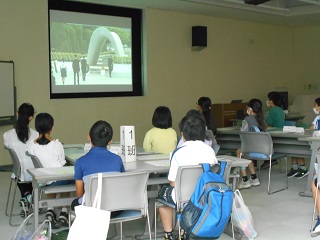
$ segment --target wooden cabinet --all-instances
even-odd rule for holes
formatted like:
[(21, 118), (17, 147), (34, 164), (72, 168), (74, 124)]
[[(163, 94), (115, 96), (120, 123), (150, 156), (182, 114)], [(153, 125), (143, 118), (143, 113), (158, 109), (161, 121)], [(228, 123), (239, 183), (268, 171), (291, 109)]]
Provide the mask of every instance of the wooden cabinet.
[(211, 106), (211, 110), (213, 113), (214, 119), (216, 124), (218, 128), (231, 126), (233, 125), (231, 119), (243, 119), (245, 115), (246, 111), (246, 107), (248, 103), (227, 103), (223, 104), (212, 104)]

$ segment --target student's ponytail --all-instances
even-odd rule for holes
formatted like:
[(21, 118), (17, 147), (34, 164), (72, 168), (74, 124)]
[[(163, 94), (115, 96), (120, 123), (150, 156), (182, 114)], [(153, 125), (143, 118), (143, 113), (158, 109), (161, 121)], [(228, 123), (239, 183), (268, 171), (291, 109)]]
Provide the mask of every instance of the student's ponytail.
[(258, 123), (258, 126), (261, 131), (266, 131), (266, 125), (262, 109), (262, 102), (258, 99), (251, 99), (248, 104), (248, 106), (252, 109), (255, 114), (255, 117)]
[(203, 115), (206, 121), (206, 125), (208, 130), (212, 130), (213, 134), (216, 135), (217, 131), (217, 127), (216, 127), (212, 111), (211, 110), (211, 99), (208, 97), (200, 97), (197, 103), (201, 108), (202, 112)]
[(46, 145), (51, 142), (50, 141), (50, 140), (46, 138), (45, 134), (50, 133), (50, 132), (52, 129), (54, 124), (54, 120), (52, 116), (50, 114), (46, 113), (40, 113), (36, 116), (35, 123), (35, 127), (41, 137), (37, 139), (37, 143), (40, 145)]
[(32, 105), (28, 103), (24, 103), (19, 107), (18, 112), (18, 117), (15, 128), (16, 132), (18, 138), (21, 142), (26, 143), (30, 136), (29, 135), (29, 122), (30, 117), (33, 117), (34, 113), (34, 109)]

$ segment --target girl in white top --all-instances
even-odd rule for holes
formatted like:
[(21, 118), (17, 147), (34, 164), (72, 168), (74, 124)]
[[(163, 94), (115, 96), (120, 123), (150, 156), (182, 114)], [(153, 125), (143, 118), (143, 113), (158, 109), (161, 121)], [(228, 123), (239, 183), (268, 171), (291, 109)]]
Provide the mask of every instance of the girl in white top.
[[(14, 129), (12, 129), (4, 133), (3, 137), (5, 146), (14, 150), (17, 155), (20, 162), (21, 168), (21, 175), (19, 180), (24, 181), (31, 181), (26, 183), (18, 183), (17, 185), (20, 191), (22, 197), (19, 204), (22, 208), (20, 215), (24, 218), (27, 214), (28, 204), (29, 203), (27, 199), (32, 199), (30, 198), (32, 191), (32, 178), (26, 171), (27, 169), (34, 168), (31, 158), (25, 154), (27, 150), (29, 144), (33, 142), (38, 136), (38, 133), (33, 129), (29, 128), (29, 123), (33, 118), (34, 114), (34, 110), (33, 106), (29, 103), (23, 103), (19, 108), (17, 114), (17, 121)], [(13, 178), (15, 177), (13, 173)]]
[[(52, 139), (50, 135), (52, 131), (54, 123), (54, 119), (50, 114), (46, 113), (39, 113), (36, 117), (35, 122), (35, 126), (40, 136), (30, 145), (28, 151), (33, 155), (37, 156), (43, 167), (48, 168), (56, 167), (60, 167), (64, 166), (66, 162), (65, 157), (64, 150), (62, 145), (58, 139)], [(61, 226), (68, 226), (68, 220), (67, 207), (63, 207), (59, 217), (58, 221), (53, 207), (48, 207), (48, 209), (45, 217), (51, 222), (51, 226), (55, 229)], [(63, 185), (70, 184), (72, 181), (56, 181), (52, 182), (47, 182), (47, 185)], [(48, 194), (48, 198), (54, 198), (57, 196), (54, 194)]]
[[(203, 140), (205, 144), (212, 147), (216, 144), (217, 144), (215, 137), (212, 131), (210, 129), (209, 131), (206, 125), (206, 135), (204, 140)], [(202, 119), (206, 122), (206, 121), (203, 115), (200, 111), (194, 109), (187, 111), (186, 118), (192, 117), (190, 118), (197, 117), (198, 117)], [(185, 142), (182, 137), (181, 137), (178, 143), (177, 148), (180, 148)], [(182, 131), (181, 121), (179, 124), (179, 129), (181, 133)]]
[(58, 139), (52, 139), (50, 135), (51, 134), (54, 122), (53, 118), (50, 114), (46, 113), (39, 113), (36, 117), (35, 125), (38, 132), (39, 136), (29, 147), (29, 152), (33, 155), (37, 156), (44, 168), (60, 167), (64, 166), (66, 163), (64, 151), (63, 147), (61, 143)]

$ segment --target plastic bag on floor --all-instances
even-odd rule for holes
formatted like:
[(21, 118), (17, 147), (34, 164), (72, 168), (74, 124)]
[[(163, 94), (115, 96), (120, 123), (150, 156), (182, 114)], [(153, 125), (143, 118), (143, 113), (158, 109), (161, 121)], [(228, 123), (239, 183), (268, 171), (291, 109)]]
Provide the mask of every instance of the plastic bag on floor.
[(234, 226), (241, 230), (246, 237), (248, 237), (248, 239), (252, 239), (256, 237), (257, 233), (254, 228), (253, 219), (250, 211), (246, 205), (245, 204), (241, 194), (239, 190), (237, 189), (234, 193), (234, 198), (231, 217), (232, 217), (232, 221)]
[(33, 214), (30, 214), (21, 224), (17, 230), (15, 234), (12, 239), (13, 240), (29, 240), (33, 233), (32, 230), (32, 226), (30, 222), (31, 218), (32, 218)]
[(30, 222), (33, 216), (33, 212), (22, 222), (15, 234), (12, 240), (50, 240), (51, 238), (51, 226), (50, 221), (46, 220), (40, 225), (36, 231), (32, 231), (34, 226)]

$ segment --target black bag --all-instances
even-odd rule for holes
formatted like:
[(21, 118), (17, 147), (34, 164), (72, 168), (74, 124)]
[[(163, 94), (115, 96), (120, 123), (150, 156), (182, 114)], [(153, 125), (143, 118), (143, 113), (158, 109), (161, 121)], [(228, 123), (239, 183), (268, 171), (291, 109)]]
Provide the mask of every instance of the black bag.
[(163, 185), (161, 189), (158, 194), (158, 199), (164, 200), (165, 201), (171, 204), (174, 204), (175, 206), (175, 203), (172, 198), (172, 192), (174, 188), (172, 186), (168, 185)]

